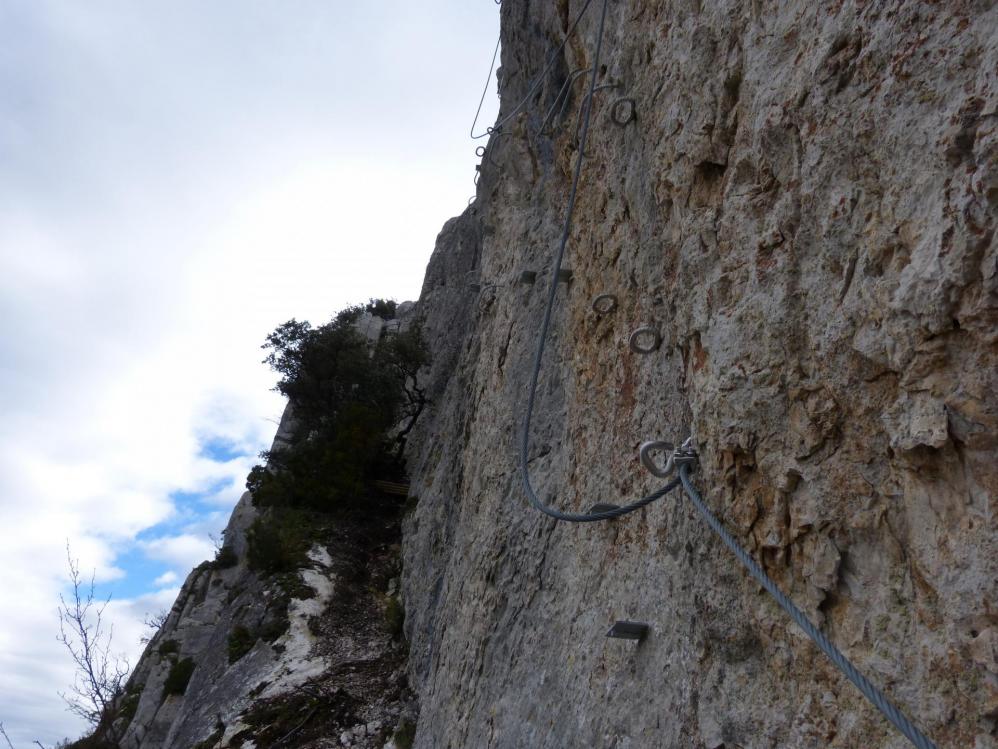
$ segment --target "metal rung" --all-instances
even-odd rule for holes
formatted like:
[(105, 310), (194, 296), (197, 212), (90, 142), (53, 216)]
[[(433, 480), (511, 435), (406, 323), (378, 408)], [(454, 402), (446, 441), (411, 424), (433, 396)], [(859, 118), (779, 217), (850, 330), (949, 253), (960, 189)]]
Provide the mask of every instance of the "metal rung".
[(376, 480), (372, 482), (374, 487), (386, 493), (401, 496), (408, 496), (410, 485), (398, 482), (385, 481), (381, 480)]
[(608, 632), (606, 636), (610, 638), (638, 640), (644, 639), (649, 630), (649, 625), (645, 623), (624, 620), (615, 622)]

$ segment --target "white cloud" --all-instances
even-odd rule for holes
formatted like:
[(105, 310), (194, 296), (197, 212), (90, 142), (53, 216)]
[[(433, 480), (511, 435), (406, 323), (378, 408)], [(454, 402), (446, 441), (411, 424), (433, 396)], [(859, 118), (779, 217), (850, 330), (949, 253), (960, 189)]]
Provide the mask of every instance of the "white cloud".
[(178, 577), (177, 573), (171, 570), (164, 573), (158, 577), (153, 582), (153, 586), (160, 588), (173, 586), (178, 581)]
[[(290, 13), (284, 6), (235, 0), (132, 4), (106, 0), (78, 4), (49, 0), (11, 0), (3, 6), (0, 123), (0, 406), (0, 528), (0, 718), (19, 747), (37, 738), (48, 744), (81, 729), (56, 697), (73, 675), (55, 639), (57, 594), (65, 584), (65, 543), (105, 587), (135, 583), (127, 558), (137, 534), (168, 520), (170, 531), (138, 548), (171, 567), (147, 572), (149, 591), (213, 553), (207, 533), (222, 527), (257, 451), (268, 446), (282, 407), (258, 345), (275, 325), (293, 316), (321, 322), (341, 306), (374, 295), (413, 298), (442, 221), (462, 210), (472, 189), (474, 144), (464, 139), (496, 36), (495, 5), (454, 0), (347, 4), (305, 0)], [(143, 613), (168, 607), (176, 591), (170, 588), (110, 604), (121, 644), (138, 640)], [(214, 463), (201, 450), (210, 440), (223, 440), (244, 456)], [(206, 493), (200, 505), (176, 505), (177, 492)]]
[(120, 656), (132, 666), (136, 664), (145, 646), (143, 640), (155, 633), (148, 623), (162, 613), (169, 611), (179, 592), (179, 587), (173, 586), (130, 599), (118, 601), (113, 600), (107, 605), (106, 616), (114, 625), (112, 645), (114, 653)]
[(142, 541), (138, 544), (150, 558), (166, 562), (180, 568), (189, 569), (214, 556), (214, 548), (210, 540), (190, 534), (184, 534), (176, 536), (159, 538), (151, 541)]

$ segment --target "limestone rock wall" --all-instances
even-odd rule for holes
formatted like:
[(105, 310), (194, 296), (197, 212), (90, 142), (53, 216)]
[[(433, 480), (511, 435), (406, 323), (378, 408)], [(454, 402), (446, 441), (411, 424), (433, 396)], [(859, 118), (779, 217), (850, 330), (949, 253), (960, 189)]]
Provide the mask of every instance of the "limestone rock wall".
[[(998, 247), (998, 7), (992, 2), (610, 0), (600, 79), (590, 137), (567, 259), (574, 277), (560, 288), (533, 434), (530, 471), (542, 497), (576, 511), (657, 488), (635, 459), (641, 440), (694, 435), (703, 460), (695, 482), (728, 527), (845, 653), (943, 747), (998, 747), (998, 542), (994, 505), (998, 481)], [(404, 586), (412, 679), (421, 699), (416, 747), (902, 747), (908, 745), (751, 581), (678, 493), (614, 523), (562, 525), (528, 509), (516, 472), (516, 449), (530, 366), (577, 151), (576, 128), (585, 75), (570, 85), (570, 102), (547, 135), (539, 127), (568, 75), (590, 64), (602, 0), (594, 1), (538, 93), (488, 146), (475, 204), (443, 229), (418, 306), (436, 358), (429, 379), (434, 404), (411, 441), (412, 491), (420, 501), (406, 524)], [(581, 0), (503, 0), (502, 115), (511, 112), (584, 5)], [(641, 644), (604, 638), (609, 624), (624, 617), (649, 622), (652, 634)], [(625, 345), (634, 327), (656, 325), (664, 341), (655, 354), (636, 356)], [(600, 292), (618, 296), (618, 309), (598, 316), (589, 303)], [(538, 271), (536, 286), (517, 283), (522, 270)]]

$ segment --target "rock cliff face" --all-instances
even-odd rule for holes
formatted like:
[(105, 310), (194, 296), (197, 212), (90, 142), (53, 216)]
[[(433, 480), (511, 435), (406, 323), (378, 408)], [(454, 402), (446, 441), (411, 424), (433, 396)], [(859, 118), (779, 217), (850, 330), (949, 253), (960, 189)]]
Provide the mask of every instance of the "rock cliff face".
[[(566, 262), (574, 274), (561, 286), (538, 395), (529, 466), (542, 498), (571, 511), (640, 495), (658, 486), (636, 461), (640, 441), (694, 435), (703, 460), (694, 480), (726, 525), (844, 652), (941, 746), (998, 747), (998, 538), (994, 505), (998, 483), (998, 256), (998, 9), (993, 2), (610, 1), (603, 48), (593, 119)], [(614, 523), (560, 524), (530, 509), (521, 490), (516, 453), (529, 373), (577, 151), (577, 121), (588, 76), (576, 76), (563, 111), (556, 95), (573, 72), (591, 65), (602, 0), (594, 0), (540, 88), (488, 145), (475, 204), (441, 232), (419, 304), (436, 357), (429, 379), (435, 403), (412, 442), (412, 492), (420, 502), (404, 528), (404, 585), (412, 681), (421, 701), (416, 747), (903, 747), (908, 745), (753, 583), (678, 492)], [(502, 2), (501, 117), (511, 113), (583, 8), (583, 1)], [(618, 618), (648, 622), (651, 634), (640, 644), (604, 637)], [(661, 347), (643, 357), (627, 350), (628, 335), (643, 324), (661, 331)], [(598, 315), (589, 305), (603, 292), (617, 296), (616, 310)], [(519, 283), (521, 271), (536, 271), (535, 285)]]
[[(590, 134), (566, 260), (572, 278), (560, 285), (532, 433), (530, 471), (541, 498), (566, 511), (637, 497), (659, 487), (636, 460), (640, 441), (693, 436), (702, 459), (694, 481), (726, 526), (835, 643), (942, 747), (998, 747), (998, 397), (998, 7), (994, 2), (610, 1)], [(290, 592), (245, 568), (245, 533), (256, 511), (243, 499), (227, 534), (239, 564), (196, 570), (132, 680), (135, 715), (124, 744), (128, 748), (393, 746), (392, 733), (414, 714), (404, 670), (419, 700), (416, 748), (905, 747), (903, 740), (750, 579), (678, 492), (612, 523), (559, 524), (527, 506), (515, 458), (532, 360), (578, 149), (577, 127), (603, 1), (502, 2), (501, 117), (514, 116), (488, 143), (475, 204), (441, 232), (417, 309), (434, 357), (424, 383), (432, 401), (408, 441), (413, 509), (404, 521), (402, 591), (409, 656), (381, 621), (395, 571), (389, 526), (361, 586), (347, 526), (316, 547)], [(604, 637), (620, 618), (646, 622), (651, 630), (641, 643)], [(164, 694), (173, 665), (187, 656), (197, 665), (183, 695)], [(639, 326), (653, 326), (662, 345), (645, 356), (629, 351), (628, 337)], [(614, 294), (617, 308), (600, 314), (590, 304), (600, 294)], [(529, 86), (553, 54), (554, 63), (535, 91)]]

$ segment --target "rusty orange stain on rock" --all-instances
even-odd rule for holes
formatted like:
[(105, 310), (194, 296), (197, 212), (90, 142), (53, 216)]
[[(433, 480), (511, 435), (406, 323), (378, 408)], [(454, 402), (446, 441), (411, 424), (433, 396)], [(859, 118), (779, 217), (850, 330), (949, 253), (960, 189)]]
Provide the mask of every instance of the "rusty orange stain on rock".
[(694, 338), (693, 345), (693, 370), (697, 372), (703, 369), (707, 361), (707, 354), (700, 341), (699, 335)]

